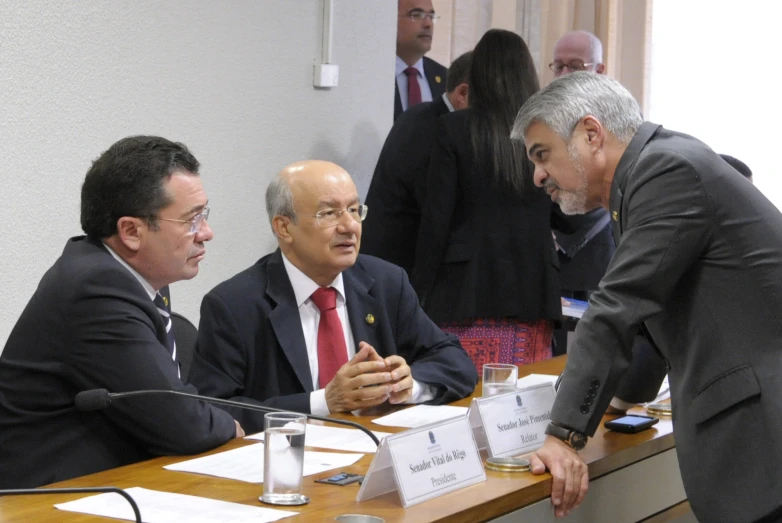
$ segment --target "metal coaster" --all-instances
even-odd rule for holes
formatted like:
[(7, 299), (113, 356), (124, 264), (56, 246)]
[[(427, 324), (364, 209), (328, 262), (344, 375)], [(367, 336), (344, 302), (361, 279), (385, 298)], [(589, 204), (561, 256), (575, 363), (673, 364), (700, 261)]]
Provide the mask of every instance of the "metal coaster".
[(344, 514), (346, 515), (341, 515), (334, 518), (337, 521), (344, 523), (385, 523), (385, 519), (378, 517), (369, 515), (357, 514)]
[(651, 414), (667, 416), (672, 416), (672, 408), (671, 404), (667, 403), (655, 403), (646, 405), (647, 413)]
[(275, 505), (295, 506), (307, 504), (311, 501), (307, 496), (301, 495), (297, 495), (287, 499), (281, 500), (272, 500), (268, 498), (266, 500), (264, 494), (258, 498), (263, 503)]
[(485, 463), (486, 468), (494, 471), (513, 472), (526, 472), (530, 471), (530, 460), (510, 457), (497, 457), (495, 458), (488, 458)]

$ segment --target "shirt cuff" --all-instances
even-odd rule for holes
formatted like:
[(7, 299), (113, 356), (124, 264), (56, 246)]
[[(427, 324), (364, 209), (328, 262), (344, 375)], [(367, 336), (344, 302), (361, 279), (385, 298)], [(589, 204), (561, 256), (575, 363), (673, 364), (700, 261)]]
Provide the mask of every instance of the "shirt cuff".
[(613, 397), (610, 403), (611, 406), (619, 410), (626, 411), (633, 407), (634, 407), (638, 404), (627, 402), (617, 397)]
[(327, 404), (326, 397), (326, 393), (325, 388), (314, 391), (310, 394), (310, 413), (314, 415), (325, 416), (329, 415), (330, 411)]
[(413, 404), (424, 403), (433, 400), (437, 394), (437, 388), (431, 385), (417, 381), (418, 380), (413, 379), (412, 393), (410, 399), (404, 402), (404, 404)]

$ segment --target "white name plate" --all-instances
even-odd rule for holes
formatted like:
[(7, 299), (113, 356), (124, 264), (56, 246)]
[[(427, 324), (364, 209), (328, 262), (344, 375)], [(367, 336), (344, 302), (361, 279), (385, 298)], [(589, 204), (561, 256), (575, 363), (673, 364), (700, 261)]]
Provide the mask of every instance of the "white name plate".
[(486, 480), (486, 475), (468, 420), (464, 415), (392, 435), (385, 438), (378, 449), (357, 495), (357, 501), (363, 501), (389, 492), (398, 491), (404, 508)]
[(545, 430), (550, 420), (550, 415), (555, 396), (553, 385), (546, 383), (500, 395), (473, 399), (468, 413), (468, 417), (480, 449), (487, 448), (490, 457), (514, 456), (530, 452), (542, 446), (545, 438)]

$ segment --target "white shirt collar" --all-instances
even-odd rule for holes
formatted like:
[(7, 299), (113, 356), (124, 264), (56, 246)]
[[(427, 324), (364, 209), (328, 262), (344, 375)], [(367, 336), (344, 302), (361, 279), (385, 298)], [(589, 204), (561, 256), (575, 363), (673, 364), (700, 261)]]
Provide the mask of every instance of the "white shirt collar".
[[(403, 71), (409, 67), (401, 58), (397, 56), (396, 59), (396, 76), (399, 76)], [(421, 77), (425, 78), (423, 63), (423, 57), (413, 65), (419, 72)]]
[(103, 245), (113, 257), (131, 273), (140, 283), (149, 296), (153, 301), (157, 293), (149, 282), (135, 270), (111, 248), (107, 244), (103, 243)]
[(447, 93), (443, 93), (442, 98), (444, 102), (448, 108), (450, 112), (454, 112), (456, 110), (455, 109), (451, 103), (447, 95)]
[[(284, 265), (296, 297), (297, 307), (301, 307), (320, 286), (289, 261), (287, 257), (281, 252)], [(341, 272), (328, 287), (334, 287), (338, 294), (338, 298), (345, 300), (344, 286)]]

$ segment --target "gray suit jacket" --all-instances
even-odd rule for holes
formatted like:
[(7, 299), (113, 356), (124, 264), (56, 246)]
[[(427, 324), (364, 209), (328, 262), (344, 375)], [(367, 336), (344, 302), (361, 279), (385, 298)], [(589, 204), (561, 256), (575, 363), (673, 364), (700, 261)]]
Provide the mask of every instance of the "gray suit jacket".
[(753, 185), (726, 165), (710, 148), (694, 138), (644, 122), (620, 160), (612, 186), (610, 209), (618, 249), (578, 328), (552, 414), (553, 422), (593, 435), (624, 371), (629, 367), (633, 335), (642, 323), (668, 365), (674, 414), (674, 433), (683, 481), (695, 515), (701, 521), (751, 522), (782, 508), (782, 322), (778, 319), (782, 304), (782, 215)]

